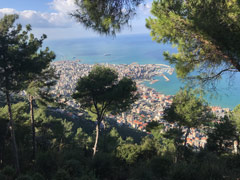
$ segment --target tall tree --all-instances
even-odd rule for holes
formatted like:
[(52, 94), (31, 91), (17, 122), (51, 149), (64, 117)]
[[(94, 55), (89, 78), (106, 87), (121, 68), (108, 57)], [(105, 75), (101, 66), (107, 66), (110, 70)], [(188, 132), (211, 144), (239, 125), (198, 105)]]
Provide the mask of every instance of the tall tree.
[(137, 90), (135, 82), (130, 79), (125, 77), (118, 81), (118, 76), (117, 72), (112, 69), (103, 66), (97, 65), (92, 70), (89, 74), (90, 75), (80, 78), (78, 82), (77, 81), (76, 91), (73, 95), (73, 98), (77, 100), (80, 103), (81, 107), (89, 111), (97, 116), (96, 121), (96, 136), (95, 143), (93, 149), (93, 156), (96, 154), (99, 135), (99, 131), (100, 125), (104, 118), (107, 112), (113, 113), (117, 113), (125, 111), (130, 108), (132, 103), (137, 99), (137, 95), (136, 90)]
[(18, 20), (18, 15), (5, 15), (0, 21), (0, 79), (0, 91), (5, 93), (9, 116), (9, 128), (11, 135), (15, 160), (15, 166), (18, 173), (20, 171), (18, 153), (17, 145), (15, 140), (14, 121), (12, 115), (11, 100), (10, 96), (14, 91), (14, 93), (18, 92), (24, 88), (24, 82), (30, 78), (30, 74), (39, 74), (43, 71), (41, 70), (46, 68), (47, 61), (51, 61), (54, 57), (54, 53), (49, 51), (47, 47), (45, 50), (40, 50), (43, 40), (47, 37), (44, 35), (39, 39), (35, 38), (33, 34), (28, 34), (31, 30), (31, 26), (27, 25), (25, 31), (20, 24), (14, 25), (17, 18)]
[(71, 16), (75, 18), (75, 20), (83, 24), (86, 28), (90, 28), (97, 32), (101, 34), (110, 35), (114, 35), (122, 29), (125, 25), (129, 25), (129, 22), (131, 18), (135, 15), (136, 9), (136, 7), (144, 0), (75, 0), (75, 5), (76, 3), (77, 8), (73, 13), (72, 11)]
[(55, 73), (55, 70), (51, 67), (50, 66), (50, 62), (46, 57), (45, 59), (47, 64), (45, 69), (39, 74), (32, 74), (30, 79), (26, 82), (27, 88), (26, 90), (30, 107), (30, 114), (32, 129), (32, 145), (33, 153), (32, 157), (33, 161), (35, 161), (36, 149), (35, 127), (34, 108), (34, 102), (37, 101), (39, 105), (40, 104), (46, 105), (54, 102), (54, 100), (49, 92), (51, 86), (55, 85), (57, 81), (58, 77)]
[[(147, 27), (151, 29), (151, 35), (155, 41), (162, 43), (170, 43), (176, 45), (179, 53), (171, 54), (164, 52), (165, 58), (171, 64), (175, 65), (178, 77), (185, 79), (185, 78), (196, 79), (204, 85), (216, 82), (213, 80), (218, 80), (225, 73), (229, 72), (230, 75), (240, 71), (240, 4), (238, 0), (204, 0), (200, 1), (194, 0), (190, 0), (186, 1), (182, 0), (155, 0), (153, 3), (151, 12), (157, 18), (151, 18), (147, 19)], [(198, 73), (191, 74), (193, 71)]]
[(215, 152), (218, 154), (227, 153), (231, 153), (234, 149), (234, 142), (236, 139), (236, 128), (232, 123), (226, 115), (225, 117), (221, 119), (220, 123), (215, 123), (215, 124), (212, 130), (208, 133), (207, 146), (206, 145), (207, 150), (214, 152)]
[(181, 89), (176, 95), (173, 99), (173, 101), (172, 105), (168, 108), (164, 110), (164, 119), (168, 121), (169, 122), (173, 123), (177, 122), (180, 127), (187, 127), (187, 130), (185, 136), (184, 146), (188, 145), (187, 144), (187, 138), (190, 132), (190, 128), (197, 128), (208, 123), (211, 117), (211, 113), (210, 109), (205, 101), (201, 98), (197, 97), (193, 90), (187, 89)]
[(233, 126), (234, 125), (236, 129), (236, 133), (234, 134), (236, 134), (237, 148), (237, 153), (239, 153), (240, 151), (239, 152), (240, 146), (239, 148), (240, 142), (240, 104), (236, 106), (230, 114), (230, 119), (232, 124), (233, 122)]

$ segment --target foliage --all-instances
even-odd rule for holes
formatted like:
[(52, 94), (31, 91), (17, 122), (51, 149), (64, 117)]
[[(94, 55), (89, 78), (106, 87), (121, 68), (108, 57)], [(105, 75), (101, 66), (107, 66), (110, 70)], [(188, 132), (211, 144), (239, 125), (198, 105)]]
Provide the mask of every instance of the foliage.
[(56, 174), (54, 179), (57, 180), (70, 180), (71, 179), (69, 174), (64, 170), (63, 169), (59, 169)]
[(82, 170), (81, 166), (82, 166), (80, 161), (73, 159), (69, 160), (64, 163), (64, 170), (72, 177), (77, 177), (81, 176), (82, 172), (83, 174)]
[[(211, 111), (207, 104), (201, 97), (197, 97), (196, 93), (193, 90), (185, 88), (180, 90), (173, 99), (173, 101), (170, 107), (165, 109), (164, 112), (164, 119), (169, 122), (172, 123), (176, 123), (176, 127), (175, 129), (177, 130), (172, 130), (166, 133), (165, 138), (171, 138), (174, 145), (177, 151), (176, 153), (176, 157), (177, 159), (182, 158), (187, 158), (188, 154), (189, 154), (189, 150), (187, 147), (187, 139), (190, 132), (190, 128), (202, 128), (207, 125), (209, 124), (209, 123), (213, 118)], [(182, 130), (184, 128), (186, 128), (184, 136), (184, 147), (182, 147), (182, 137), (183, 133)], [(180, 130), (179, 128), (183, 128)], [(179, 127), (178, 129), (177, 126)]]
[(32, 178), (30, 176), (26, 175), (22, 175), (20, 176), (15, 180), (32, 180)]
[(219, 154), (226, 153), (230, 153), (233, 151), (234, 141), (235, 141), (237, 136), (236, 133), (236, 129), (227, 116), (223, 117), (219, 123), (215, 123), (214, 129), (208, 133), (207, 146), (206, 148), (210, 151), (215, 152)]
[(124, 25), (129, 25), (129, 20), (135, 15), (136, 7), (144, 0), (120, 0), (116, 1), (112, 0), (76, 0), (75, 3), (77, 7), (75, 11), (71, 13), (71, 16), (78, 22), (82, 23), (86, 28), (90, 28), (97, 32), (101, 34), (112, 35), (114, 35), (122, 29)]
[(159, 123), (156, 121), (151, 121), (153, 122), (149, 122), (146, 127), (146, 131), (148, 132), (152, 132), (153, 130), (158, 128), (159, 127)]
[(77, 144), (84, 149), (89, 149), (91, 148), (93, 143), (92, 141), (93, 141), (91, 136), (90, 136), (81, 129), (83, 128), (79, 128), (78, 127), (77, 132), (75, 136), (75, 140)]
[(5, 166), (2, 170), (1, 172), (6, 178), (11, 180), (12, 178), (13, 180), (16, 175), (16, 171), (10, 166)]
[(95, 65), (89, 75), (81, 78), (77, 81), (76, 92), (71, 96), (79, 102), (82, 108), (87, 110), (91, 113), (95, 115), (96, 121), (96, 134), (95, 143), (93, 149), (93, 156), (96, 154), (99, 135), (100, 127), (105, 115), (108, 113), (116, 114), (127, 110), (131, 108), (132, 103), (136, 101), (138, 97), (137, 92), (136, 83), (132, 79), (124, 77), (120, 80), (118, 80), (118, 75), (116, 71), (112, 69), (104, 67), (105, 66)]
[(171, 64), (175, 65), (177, 76), (183, 79), (189, 78), (192, 79), (193, 77), (200, 80), (201, 85), (209, 84), (222, 77), (223, 74), (228, 72), (231, 76), (235, 72), (240, 72), (240, 53), (239, 49), (240, 43), (240, 3), (236, 0), (204, 0), (200, 1), (192, 0), (188, 1), (170, 0), (155, 0), (152, 5), (151, 13), (156, 17), (154, 18), (151, 17), (147, 19), (147, 27), (151, 29), (151, 35), (156, 42), (163, 43), (170, 43), (178, 47), (178, 53), (170, 54), (167, 52), (164, 53), (165, 59)]
[(166, 176), (167, 176), (172, 165), (172, 163), (167, 157), (163, 156), (161, 158), (161, 156), (159, 157), (154, 157), (151, 161), (149, 165), (154, 175), (159, 178)]
[(76, 91), (73, 95), (73, 98), (77, 100), (81, 105), (81, 107), (87, 109), (91, 112), (97, 115), (98, 117), (103, 115), (107, 112), (116, 113), (120, 112), (125, 111), (130, 108), (131, 104), (137, 99), (136, 93), (136, 86), (134, 82), (130, 79), (125, 77), (118, 82), (118, 77), (117, 72), (111, 69), (98, 65), (96, 65), (89, 74), (90, 75), (80, 78), (77, 84)]
[(0, 174), (0, 179), (3, 180), (7, 180), (7, 177), (1, 173)]
[(0, 21), (0, 45), (1, 49), (0, 54), (0, 91), (4, 93), (6, 97), (6, 101), (8, 108), (8, 116), (9, 120), (8, 127), (11, 133), (12, 144), (13, 146), (12, 151), (14, 155), (15, 161), (15, 166), (18, 174), (20, 171), (19, 158), (18, 151), (18, 147), (16, 141), (14, 120), (12, 116), (12, 112), (11, 101), (10, 96), (12, 92), (18, 92), (25, 88), (25, 82), (29, 80), (33, 75), (41, 74), (42, 70), (47, 68), (51, 60), (55, 58), (54, 52), (49, 52), (49, 49), (42, 50), (42, 44), (44, 39), (46, 39), (46, 35), (42, 35), (41, 39), (35, 38), (33, 34), (30, 34), (31, 26), (27, 25), (25, 31), (20, 24), (15, 25), (16, 18), (17, 20), (19, 15), (5, 15)]
[(118, 157), (123, 160), (127, 162), (129, 164), (136, 162), (140, 153), (140, 147), (138, 145), (132, 144), (125, 144), (123, 145), (118, 147), (117, 150), (117, 157)]
[(53, 172), (57, 169), (57, 165), (56, 158), (54, 156), (53, 152), (41, 152), (40, 154), (39, 152), (36, 158), (36, 166), (37, 172), (41, 173), (42, 174), (46, 177), (49, 178), (51, 177), (51, 173), (48, 172)]
[(0, 21), (0, 41), (1, 47), (0, 62), (0, 90), (4, 92), (7, 90), (10, 91), (20, 91), (24, 86), (23, 82), (27, 80), (31, 74), (37, 74), (41, 73), (42, 69), (46, 69), (46, 62), (50, 62), (55, 56), (53, 52), (49, 52), (49, 49), (41, 50), (42, 44), (44, 39), (46, 39), (46, 35), (44, 35), (39, 39), (35, 38), (33, 34), (28, 34), (31, 30), (31, 26), (29, 25), (26, 26), (26, 30), (22, 30), (22, 25), (18, 24), (14, 27), (14, 22), (18, 19), (18, 15), (5, 15)]
[(56, 73), (54, 68), (50, 67), (50, 61), (49, 61), (46, 59), (44, 60), (48, 62), (43, 62), (46, 63), (47, 63), (46, 68), (45, 70), (44, 68), (40, 74), (32, 74), (30, 78), (25, 83), (26, 87), (25, 87), (27, 95), (28, 95), (28, 99), (31, 105), (32, 105), (32, 109), (34, 109), (34, 104), (36, 104), (43, 107), (49, 105), (55, 107), (53, 106), (57, 106), (56, 100), (58, 100), (52, 96), (54, 95), (50, 93), (50, 89), (56, 84), (59, 77)]
[(233, 110), (231, 114), (230, 113), (230, 118), (236, 127), (237, 131), (240, 132), (240, 105), (237, 105)]
[[(66, 108), (64, 114), (51, 107), (44, 107), (37, 103), (33, 106), (38, 109), (35, 114), (36, 128), (36, 146), (38, 150), (34, 162), (29, 155), (32, 151), (31, 124), (29, 116), (29, 105), (22, 99), (17, 99), (17, 103), (11, 104), (9, 96), (7, 106), (1, 106), (0, 111), (0, 179), (6, 180), (21, 179), (31, 179), (35, 180), (50, 179), (110, 180), (135, 179), (153, 180), (158, 179), (186, 179), (207, 180), (236, 179), (240, 177), (240, 155), (232, 153), (233, 147), (233, 141), (237, 141), (239, 150), (240, 114), (240, 105), (209, 129), (207, 147), (196, 152), (189, 148), (182, 146), (183, 127), (190, 128), (200, 128), (211, 120), (212, 116), (206, 102), (199, 97), (191, 89), (183, 89), (174, 97), (172, 105), (165, 112), (165, 119), (172, 123), (176, 123), (178, 127), (165, 132), (164, 127), (156, 122), (149, 123), (147, 127), (148, 135), (131, 130), (125, 126), (119, 126), (110, 119), (106, 120), (107, 125), (102, 132), (100, 125), (107, 113), (115, 114), (129, 109), (138, 96), (136, 92), (136, 84), (129, 78), (119, 79), (117, 74), (114, 70), (100, 66), (95, 66), (88, 76), (84, 77), (79, 80), (73, 97), (80, 103), (82, 107), (95, 115), (97, 124), (93, 121), (86, 123), (84, 118), (73, 118), (68, 114), (69, 108)], [(6, 97), (12, 92), (17, 92), (29, 85), (28, 93), (34, 96), (38, 96), (36, 92), (48, 83), (45, 75), (41, 81), (33, 81), (34, 77), (40, 78), (43, 69), (47, 68), (54, 55), (49, 49), (40, 50), (44, 36), (40, 40), (29, 34), (30, 29), (29, 25), (24, 31), (20, 24), (15, 27), (13, 23), (17, 19), (17, 15), (9, 15), (0, 20), (0, 34), (1, 54), (0, 69), (0, 91), (6, 91)], [(196, 29), (186, 29), (185, 33), (201, 31), (199, 37), (204, 38), (209, 37), (209, 47), (205, 47), (204, 42), (200, 41), (200, 46), (209, 53), (213, 52), (213, 45), (218, 45), (218, 51), (225, 52), (223, 45), (218, 42), (218, 35), (206, 31), (207, 27), (200, 21), (194, 20), (202, 20), (203, 13), (198, 11), (200, 5), (212, 5), (201, 8), (208, 14), (209, 7), (214, 8), (219, 5), (229, 5), (229, 10), (237, 10), (228, 14), (224, 14), (226, 7), (222, 6), (213, 9), (213, 15), (206, 24), (212, 21), (215, 13), (223, 10), (219, 17), (224, 25), (226, 19), (230, 17), (229, 22), (230, 27), (223, 26), (222, 30), (217, 31), (220, 36), (223, 29), (227, 30), (235, 29), (235, 24), (239, 18), (236, 14), (238, 7), (235, 0), (229, 1), (216, 1), (216, 6), (212, 0), (199, 2), (187, 1), (158, 1), (154, 2), (153, 9), (159, 8), (164, 12), (164, 8), (160, 6), (179, 8), (176, 12), (172, 10), (167, 14), (172, 18), (177, 18), (176, 14), (186, 13), (183, 19), (190, 22), (188, 14), (197, 19), (191, 19), (191, 23), (201, 25)], [(9, 133), (8, 124), (9, 113), (14, 121), (14, 132), (16, 132), (16, 141), (19, 147), (17, 151), (20, 155), (21, 174), (11, 166), (13, 159), (11, 140), (13, 130)], [(99, 133), (99, 152), (92, 158), (93, 137)], [(186, 40), (189, 34), (183, 34), (182, 36), (187, 45), (183, 45), (180, 54), (189, 49), (192, 42), (190, 38)], [(223, 38), (223, 42), (230, 47), (239, 42), (233, 40), (232, 44), (226, 40), (236, 35), (231, 31), (230, 36)], [(169, 36), (166, 41), (171, 41), (179, 45), (178, 36), (176, 41)], [(215, 66), (221, 54), (215, 54)], [(91, 2), (89, 7), (102, 6)], [(237, 49), (229, 49), (229, 56)], [(108, 24), (109, 32), (115, 32)], [(239, 55), (236, 53), (232, 61), (237, 59)], [(196, 67), (191, 68), (186, 70), (186, 74)], [(172, 30), (163, 28), (162, 32)], [(189, 132), (188, 130), (185, 136), (185, 142)], [(211, 43), (212, 39), (216, 40), (215, 44)], [(198, 58), (203, 58), (201, 52)], [(31, 71), (28, 67), (33, 64)], [(171, 21), (169, 25), (178, 21)], [(96, 124), (96, 131), (92, 130)], [(104, 4), (109, 1), (100, 1)], [(80, 112), (74, 109), (75, 114)], [(194, 41), (199, 41), (198, 36)], [(159, 14), (159, 18), (165, 14)], [(192, 14), (193, 9), (197, 12)], [(91, 1), (80, 1), (82, 3)], [(215, 25), (219, 24), (218, 20)], [(211, 60), (212, 56), (207, 61)]]
[(193, 90), (187, 89), (181, 89), (176, 95), (173, 99), (173, 103), (171, 104), (170, 108), (165, 109), (164, 114), (164, 119), (168, 121), (169, 122), (173, 123), (177, 122), (179, 126), (185, 126), (188, 128), (196, 128), (200, 126), (205, 124), (205, 125), (209, 122), (211, 113), (209, 108), (207, 104), (202, 98), (198, 98), (194, 92)]
[[(46, 109), (39, 109), (37, 112), (36, 120), (37, 124), (37, 144), (38, 150), (34, 167), (31, 162), (31, 159), (21, 153), (21, 163), (23, 167), (23, 174), (32, 179), (114, 179), (118, 180), (123, 179), (195, 179), (199, 180), (212, 179), (221, 179), (228, 177), (233, 179), (239, 177), (240, 173), (239, 169), (240, 167), (238, 155), (234, 155), (229, 151), (225, 151), (224, 156), (207, 149), (196, 153), (188, 149), (186, 158), (179, 158), (175, 161), (178, 151), (179, 144), (183, 141), (178, 137), (183, 133), (175, 129), (166, 132), (162, 131), (162, 126), (156, 123), (149, 124), (151, 135), (145, 136), (139, 144), (132, 138), (121, 138), (126, 135), (120, 133), (110, 125), (101, 135), (99, 141), (100, 150), (93, 159), (91, 153), (92, 142), (87, 141), (94, 136), (93, 132), (88, 135), (85, 131), (86, 127), (82, 126), (78, 126), (76, 131), (69, 127), (74, 127), (78, 120), (73, 121), (61, 119), (51, 115), (47, 115)], [(13, 113), (19, 125), (15, 133), (22, 132), (23, 125), (30, 127), (29, 118), (23, 114), (27, 115), (28, 109), (25, 103), (19, 103), (13, 106)], [(16, 171), (12, 168), (5, 166), (5, 164), (11, 164), (11, 161), (6, 160), (12, 156), (4, 156), (4, 169), (0, 171), (3, 177), (17, 179)], [(24, 141), (19, 139), (21, 143), (20, 151), (25, 150), (27, 155), (31, 151), (29, 141)], [(230, 126), (226, 126), (222, 131), (222, 136), (218, 132), (217, 139), (227, 137), (227, 132), (231, 131)], [(2, 118), (7, 117), (7, 108), (1, 108), (0, 113)], [(71, 122), (69, 126), (63, 123)], [(12, 146), (7, 146), (7, 151)], [(213, 141), (218, 143), (218, 140)], [(21, 114), (21, 116), (16, 115)]]
[(167, 131), (164, 135), (164, 136), (166, 139), (170, 139), (173, 140), (175, 147), (179, 147), (183, 142), (182, 137), (184, 133), (183, 133), (181, 129), (177, 128), (173, 128), (175, 129), (171, 129)]
[(44, 180), (44, 177), (39, 173), (35, 173), (32, 178), (34, 180)]

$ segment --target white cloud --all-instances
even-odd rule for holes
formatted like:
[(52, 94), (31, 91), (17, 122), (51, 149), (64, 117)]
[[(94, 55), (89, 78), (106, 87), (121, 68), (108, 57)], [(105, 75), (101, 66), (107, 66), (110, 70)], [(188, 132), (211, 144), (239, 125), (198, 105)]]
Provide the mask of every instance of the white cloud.
[(1, 10), (0, 8), (0, 13), (3, 14), (13, 14), (17, 12), (15, 9), (9, 8), (2, 8)]
[(49, 3), (50, 7), (60, 13), (68, 14), (69, 13), (75, 10), (76, 8), (75, 4), (75, 0), (53, 0), (53, 2)]
[[(17, 11), (16, 9), (4, 8), (0, 9), (0, 18), (4, 16), (4, 14), (19, 14), (19, 19), (17, 22), (23, 24), (21, 25), (32, 24), (33, 32), (40, 36), (43, 33), (47, 34), (49, 39), (57, 39), (66, 38), (81, 37), (94, 36), (99, 35), (88, 29), (87, 31), (81, 24), (76, 22), (70, 17), (69, 13), (76, 9), (75, 3), (74, 5), (75, 0), (54, 0), (48, 4), (52, 11), (53, 12), (44, 12), (32, 10)], [(125, 27), (121, 34), (125, 34), (144, 33), (146, 32), (145, 23), (145, 19), (150, 16), (151, 3), (147, 3), (152, 0), (149, 0), (145, 5), (143, 4), (140, 5), (137, 11), (137, 15), (132, 21), (132, 31)]]
[(42, 12), (31, 10), (18, 11), (14, 9), (8, 8), (4, 8), (0, 9), (0, 18), (4, 16), (6, 14), (18, 14), (19, 16), (19, 20), (18, 22), (24, 25), (26, 24), (30, 24), (34, 27), (41, 28), (49, 28), (49, 27), (53, 28), (57, 28), (61, 27), (62, 28), (73, 27), (75, 23), (73, 19), (70, 17), (69, 12), (73, 11), (74, 4), (74, 0), (55, 0), (49, 5), (57, 12)]

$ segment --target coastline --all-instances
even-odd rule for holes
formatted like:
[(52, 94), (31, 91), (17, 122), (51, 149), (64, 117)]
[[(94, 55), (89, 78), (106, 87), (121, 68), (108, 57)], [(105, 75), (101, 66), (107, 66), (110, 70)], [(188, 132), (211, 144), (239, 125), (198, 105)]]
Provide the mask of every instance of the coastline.
[[(169, 68), (170, 66), (169, 65), (159, 64), (139, 64), (135, 62), (136, 63), (128, 64), (115, 64), (103, 63), (99, 63), (107, 66), (115, 68), (117, 70), (120, 66), (124, 67), (128, 67), (129, 66), (138, 68), (148, 66), (150, 68), (154, 66), (163, 68), (165, 72), (164, 73), (160, 72), (156, 72), (155, 74), (152, 73), (150, 77), (144, 78), (140, 77), (143, 82), (143, 84), (149, 87), (153, 88), (160, 93), (164, 94), (175, 95), (178, 90), (185, 85), (176, 77), (176, 73), (174, 72), (174, 68)], [(240, 87), (235, 89), (231, 91), (236, 91), (229, 95), (228, 90), (224, 90), (228, 93), (222, 93), (224, 89), (222, 88), (221, 87), (220, 92), (216, 98), (213, 98), (209, 96), (204, 97), (209, 103), (212, 106), (218, 106), (218, 107), (234, 109), (234, 107), (240, 103), (240, 97), (238, 96), (233, 96), (233, 94), (237, 94), (238, 89), (240, 89)], [(83, 61), (79, 62), (79, 59), (78, 61), (68, 60), (65, 60), (61, 61), (55, 61), (54, 63), (58, 64), (73, 63), (82, 64), (83, 66)], [(131, 77), (131, 78), (135, 79), (132, 72), (128, 72), (127, 76)], [(163, 74), (169, 79), (169, 81), (165, 81), (167, 80), (160, 75)], [(84, 64), (87, 66), (92, 66), (95, 64)], [(120, 72), (121, 77), (122, 76), (127, 74), (126, 73), (124, 74)], [(155, 81), (154, 83), (150, 83), (151, 81)]]
[[(57, 54), (56, 61), (63, 59), (73, 60), (71, 59), (76, 56), (76, 59), (82, 59), (81, 63), (92, 64), (100, 63), (119, 64), (130, 64), (134, 62), (137, 64), (156, 64), (169, 65), (167, 61), (164, 60), (163, 52), (167, 51), (171, 54), (177, 52), (177, 49), (170, 44), (160, 44), (152, 41), (151, 37), (148, 35), (144, 35), (140, 35), (118, 36), (115, 39), (102, 37), (64, 40), (54, 41), (48, 41), (46, 45)], [(218, 95), (217, 99), (206, 98), (211, 105), (224, 107), (228, 107), (232, 109), (237, 105), (240, 104), (240, 98), (239, 94), (240, 90), (240, 74), (234, 77), (236, 83), (232, 83), (230, 89), (227, 82), (229, 82), (227, 77), (223, 77), (219, 82), (217, 86), (218, 91)], [(172, 75), (168, 74), (167, 73), (167, 77), (171, 80), (167, 82), (161, 77), (155, 79), (160, 80), (153, 84), (145, 84), (149, 87), (152, 87), (161, 93), (173, 95), (184, 85), (176, 76), (176, 72), (172, 72)], [(111, 56), (104, 56), (103, 54), (104, 52), (111, 53)]]

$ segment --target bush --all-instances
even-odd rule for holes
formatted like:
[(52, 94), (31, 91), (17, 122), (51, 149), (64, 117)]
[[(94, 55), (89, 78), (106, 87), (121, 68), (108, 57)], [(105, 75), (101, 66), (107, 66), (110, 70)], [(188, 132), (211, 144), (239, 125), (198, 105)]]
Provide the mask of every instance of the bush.
[(180, 163), (175, 164), (171, 169), (169, 173), (170, 173), (170, 179), (175, 180), (173, 179), (184, 180), (189, 180), (196, 179), (195, 174), (197, 173), (193, 171), (195, 171), (196, 167), (193, 166), (189, 168), (189, 165), (188, 164), (184, 162), (180, 162)]
[(0, 180), (7, 180), (6, 176), (1, 173), (0, 174)]
[(155, 176), (161, 178), (159, 177), (163, 177), (167, 176), (167, 175), (172, 164), (167, 158), (161, 157), (156, 157), (152, 159), (150, 163), (150, 167), (152, 171)]
[(32, 178), (30, 176), (26, 175), (22, 175), (20, 176), (15, 180), (32, 180)]
[(57, 169), (57, 158), (55, 158), (53, 154), (49, 152), (44, 152), (46, 153), (42, 153), (38, 154), (37, 158), (36, 159), (36, 167), (38, 171), (38, 172), (42, 173), (46, 178), (47, 176), (47, 179), (51, 179), (51, 175), (54, 174), (54, 173)]
[(114, 160), (112, 156), (106, 153), (98, 152), (95, 156), (92, 162), (91, 169), (93, 169), (96, 174), (96, 176), (100, 179), (112, 179), (117, 176), (116, 175), (117, 172), (114, 170), (116, 170), (115, 165), (116, 161)]
[(16, 174), (16, 173), (15, 169), (10, 166), (7, 166), (3, 168), (2, 172), (3, 176), (4, 174), (8, 180), (13, 180)]
[(55, 180), (70, 180), (71, 179), (69, 174), (64, 170), (63, 169), (59, 169), (56, 174), (55, 176)]
[(143, 162), (138, 162), (135, 166), (131, 168), (130, 177), (131, 177), (130, 180), (157, 180), (154, 176), (146, 161), (141, 161)]
[(32, 178), (34, 180), (45, 180), (45, 178), (39, 173), (35, 173)]
[(85, 174), (81, 176), (79, 180), (99, 180), (94, 176), (96, 175), (92, 172), (87, 172), (89, 173), (85, 173)]
[(78, 176), (78, 178), (81, 174), (82, 169), (81, 164), (78, 160), (77, 160), (71, 159), (73, 160), (68, 160), (64, 165), (64, 170), (66, 170), (71, 177), (75, 177)]

